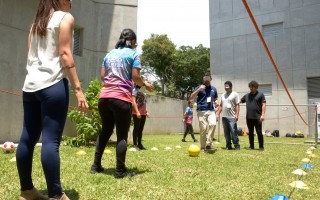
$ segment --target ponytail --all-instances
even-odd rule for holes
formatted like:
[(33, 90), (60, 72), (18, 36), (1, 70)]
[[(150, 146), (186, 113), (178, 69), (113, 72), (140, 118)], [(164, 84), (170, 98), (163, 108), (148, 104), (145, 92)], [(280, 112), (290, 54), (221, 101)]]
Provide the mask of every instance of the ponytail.
[(128, 29), (123, 29), (123, 30), (120, 35), (119, 39), (115, 46), (115, 48), (121, 48), (125, 47), (133, 49), (136, 45), (136, 36), (135, 32), (131, 29), (127, 28)]

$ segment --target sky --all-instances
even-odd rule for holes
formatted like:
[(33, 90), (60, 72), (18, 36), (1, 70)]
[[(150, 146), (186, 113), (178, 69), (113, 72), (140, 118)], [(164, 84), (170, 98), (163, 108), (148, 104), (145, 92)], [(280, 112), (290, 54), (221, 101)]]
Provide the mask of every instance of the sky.
[(183, 45), (187, 45), (195, 47), (201, 44), (206, 47), (210, 47), (209, 11), (209, 0), (138, 0), (138, 24), (137, 30), (138, 48), (137, 50), (141, 52), (141, 45), (143, 44), (143, 40), (150, 38), (151, 34), (167, 34), (168, 38), (178, 47)]

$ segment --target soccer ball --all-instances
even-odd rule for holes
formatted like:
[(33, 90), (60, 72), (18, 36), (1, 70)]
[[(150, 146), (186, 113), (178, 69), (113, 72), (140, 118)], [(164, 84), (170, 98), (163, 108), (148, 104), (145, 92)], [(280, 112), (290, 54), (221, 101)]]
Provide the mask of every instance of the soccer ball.
[(4, 153), (13, 153), (15, 150), (15, 146), (13, 142), (8, 141), (6, 142), (2, 145), (2, 149)]
[(189, 154), (189, 156), (193, 157), (197, 157), (200, 153), (200, 149), (197, 145), (194, 144), (190, 145), (190, 146), (188, 150)]

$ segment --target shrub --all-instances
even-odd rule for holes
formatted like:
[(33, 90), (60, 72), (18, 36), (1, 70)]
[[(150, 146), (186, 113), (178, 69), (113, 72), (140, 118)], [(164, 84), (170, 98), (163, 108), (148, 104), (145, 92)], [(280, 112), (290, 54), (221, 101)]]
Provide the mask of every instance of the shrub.
[(86, 90), (84, 94), (86, 98), (89, 107), (88, 111), (83, 112), (76, 109), (78, 108), (74, 108), (69, 111), (67, 116), (69, 117), (72, 122), (76, 123), (76, 127), (77, 137), (72, 137), (64, 136), (63, 139), (67, 145), (76, 146), (88, 145), (90, 141), (94, 140), (98, 135), (102, 129), (101, 120), (98, 110), (98, 103), (100, 90), (102, 86), (100, 82), (96, 79), (89, 83), (88, 89)]

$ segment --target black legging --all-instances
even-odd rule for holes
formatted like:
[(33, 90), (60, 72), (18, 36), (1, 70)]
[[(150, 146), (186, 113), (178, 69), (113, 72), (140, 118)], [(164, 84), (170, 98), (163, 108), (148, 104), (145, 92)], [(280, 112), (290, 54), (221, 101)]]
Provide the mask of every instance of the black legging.
[(249, 139), (250, 147), (253, 148), (254, 148), (254, 128), (255, 128), (258, 138), (259, 144), (259, 148), (264, 148), (264, 139), (262, 133), (262, 121), (259, 119), (246, 119), (247, 124), (249, 131)]
[(142, 136), (145, 123), (146, 119), (146, 115), (141, 115), (141, 118), (138, 118), (137, 115), (132, 115), (133, 117), (134, 122), (133, 137), (133, 144), (136, 145), (142, 145)]
[(102, 130), (96, 141), (96, 149), (94, 161), (94, 165), (101, 166), (101, 160), (105, 147), (111, 136), (113, 132), (114, 126), (116, 126), (117, 143), (116, 150), (116, 173), (120, 174), (126, 171), (125, 164), (126, 155), (127, 147), (127, 142), (128, 132), (130, 127), (132, 104), (128, 102), (117, 99), (109, 98), (100, 98), (98, 104), (99, 111), (102, 121)]
[(193, 128), (192, 124), (186, 123), (186, 128), (183, 138), (184, 140), (189, 132), (190, 133), (193, 140), (195, 140)]

